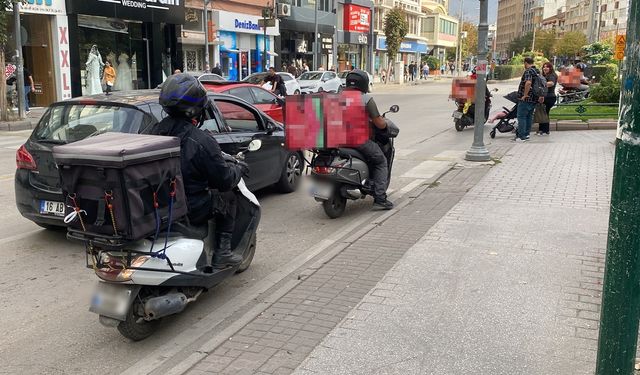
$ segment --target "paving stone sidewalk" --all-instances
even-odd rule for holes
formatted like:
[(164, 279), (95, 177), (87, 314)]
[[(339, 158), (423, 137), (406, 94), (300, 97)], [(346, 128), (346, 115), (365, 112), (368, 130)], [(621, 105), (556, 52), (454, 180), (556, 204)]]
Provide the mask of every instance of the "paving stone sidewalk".
[(495, 167), (413, 247), (404, 256), (323, 341), (296, 370), (296, 374), (594, 374), (599, 314), (607, 230), (615, 133), (611, 131), (553, 133), (550, 137), (514, 146), (500, 165)]
[[(363, 235), (357, 233), (341, 242), (345, 249), (320, 267), (303, 272), (302, 281), (254, 320), (235, 333), (190, 370), (187, 374), (290, 374), (340, 321), (347, 315), (401, 257), (411, 247), (474, 186), (490, 167), (485, 165), (474, 168), (453, 170), (443, 177), (440, 184), (425, 188), (421, 194), (414, 193), (412, 200), (402, 209), (388, 212), (393, 215)], [(512, 145), (498, 147), (497, 154), (504, 154)], [(379, 302), (384, 298), (378, 296)]]

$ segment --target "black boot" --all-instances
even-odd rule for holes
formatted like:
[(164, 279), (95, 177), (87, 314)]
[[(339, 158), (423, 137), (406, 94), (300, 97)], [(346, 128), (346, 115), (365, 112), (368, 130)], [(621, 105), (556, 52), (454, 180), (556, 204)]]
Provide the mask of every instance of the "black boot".
[(215, 248), (213, 257), (212, 262), (212, 266), (217, 269), (224, 268), (237, 265), (243, 261), (243, 257), (241, 255), (235, 254), (231, 251), (231, 243), (232, 235), (231, 233), (223, 232), (218, 235), (217, 238), (218, 245)]

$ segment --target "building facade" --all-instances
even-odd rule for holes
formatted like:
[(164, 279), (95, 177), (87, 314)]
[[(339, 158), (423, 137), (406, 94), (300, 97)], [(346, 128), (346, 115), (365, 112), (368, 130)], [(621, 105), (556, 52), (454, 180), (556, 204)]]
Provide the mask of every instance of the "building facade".
[(448, 1), (442, 0), (427, 0), (422, 2), (422, 9), (423, 15), (421, 29), (421, 36), (426, 39), (427, 44), (431, 47), (430, 54), (435, 57), (438, 58), (441, 64), (445, 62), (446, 58), (446, 48), (457, 48), (459, 20), (456, 18), (448, 15)]
[(337, 7), (337, 47), (336, 62), (334, 63), (337, 67), (338, 71), (342, 71), (357, 68), (371, 72), (373, 67), (373, 44), (374, 40), (372, 16), (373, 18), (373, 2), (370, 0), (338, 0)]
[(551, 30), (555, 31), (557, 38), (562, 38), (565, 33), (565, 8), (563, 7), (558, 9), (554, 15), (544, 18), (541, 24), (541, 30)]
[(600, 39), (607, 39), (613, 37), (616, 35), (626, 34), (629, 0), (602, 0), (600, 5), (599, 24), (598, 34)]
[(497, 28), (496, 37), (496, 44), (498, 53), (505, 58), (507, 57), (506, 53), (512, 40), (522, 35), (523, 27), (525, 0), (498, 0), (498, 7)]
[(591, 0), (567, 0), (565, 19), (565, 32), (579, 31), (588, 35), (590, 15), (591, 11)]

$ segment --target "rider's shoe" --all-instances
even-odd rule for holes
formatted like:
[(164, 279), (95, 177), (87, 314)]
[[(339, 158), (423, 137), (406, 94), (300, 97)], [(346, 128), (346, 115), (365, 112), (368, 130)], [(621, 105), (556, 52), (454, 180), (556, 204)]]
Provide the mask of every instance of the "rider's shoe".
[(215, 249), (212, 261), (212, 266), (217, 269), (224, 268), (237, 265), (243, 261), (243, 256), (236, 254), (231, 251), (231, 242), (232, 234), (228, 233), (221, 233), (218, 237), (218, 245)]
[(392, 202), (385, 198), (386, 199), (375, 199), (374, 202), (372, 210), (389, 210), (393, 209), (394, 205)]

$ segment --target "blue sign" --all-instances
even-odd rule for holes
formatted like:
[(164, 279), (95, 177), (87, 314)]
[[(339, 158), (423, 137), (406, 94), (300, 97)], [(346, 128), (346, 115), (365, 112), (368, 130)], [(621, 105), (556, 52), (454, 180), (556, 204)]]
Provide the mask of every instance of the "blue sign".
[(250, 20), (246, 21), (241, 21), (237, 19), (236, 18), (234, 24), (236, 29), (254, 30), (261, 31), (262, 29), (258, 24), (251, 21)]
[[(428, 46), (426, 42), (418, 41), (403, 40), (400, 47), (399, 52), (412, 53), (416, 53), (427, 54), (429, 50)], [(382, 36), (378, 36), (377, 39), (376, 48), (379, 50), (387, 50), (386, 43), (386, 37)]]

